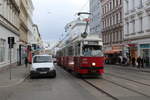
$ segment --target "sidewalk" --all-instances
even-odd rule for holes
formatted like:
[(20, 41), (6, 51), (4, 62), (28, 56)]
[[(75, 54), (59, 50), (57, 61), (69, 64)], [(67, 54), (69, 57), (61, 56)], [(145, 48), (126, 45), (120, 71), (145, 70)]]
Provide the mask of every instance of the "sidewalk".
[(130, 66), (132, 65), (127, 66), (117, 65), (107, 65), (106, 63), (106, 66), (120, 68), (121, 69), (125, 69), (132, 70), (139, 71), (139, 70), (143, 72), (147, 72), (150, 73), (150, 68), (144, 67), (146, 68), (140, 68), (140, 69), (136, 67)]
[(10, 69), (9, 68), (7, 69), (1, 70), (0, 73), (0, 88), (11, 87), (17, 85), (21, 83), (26, 79), (29, 74), (29, 66), (27, 69), (24, 65), (20, 66), (12, 65), (11, 74), (11, 81), (10, 78)]

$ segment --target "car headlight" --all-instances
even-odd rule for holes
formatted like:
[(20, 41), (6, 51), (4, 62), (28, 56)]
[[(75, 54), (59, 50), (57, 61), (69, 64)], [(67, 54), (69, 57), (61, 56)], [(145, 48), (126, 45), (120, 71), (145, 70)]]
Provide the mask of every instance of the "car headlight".
[(32, 71), (36, 71), (36, 68), (31, 67), (30, 71), (31, 70)]
[(92, 66), (96, 66), (96, 63), (92, 63)]

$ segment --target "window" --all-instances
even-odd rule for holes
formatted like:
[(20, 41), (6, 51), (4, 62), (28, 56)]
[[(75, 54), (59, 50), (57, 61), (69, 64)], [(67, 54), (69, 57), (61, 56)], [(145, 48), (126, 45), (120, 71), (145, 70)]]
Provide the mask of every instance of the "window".
[(132, 5), (133, 9), (131, 10), (135, 10), (135, 0), (132, 0)]
[(4, 1), (0, 0), (0, 7), (1, 11), (0, 9), (0, 14), (3, 15), (3, 9), (2, 11), (3, 7), (3, 2)]
[(123, 39), (123, 35), (122, 37), (123, 33), (124, 32), (120, 31), (120, 41), (124, 40)]
[(133, 27), (133, 33), (135, 33), (135, 21), (134, 19), (132, 23)]
[(116, 24), (118, 24), (119, 20), (119, 16), (120, 15), (116, 14)]
[(50, 56), (35, 56), (33, 60), (34, 63), (45, 63), (52, 62), (52, 57)]
[(110, 10), (112, 10), (112, 2), (110, 2)]
[(130, 12), (129, 11), (129, 1), (128, 0), (124, 0), (126, 1), (127, 10), (126, 8), (126, 13)]
[(129, 22), (127, 22), (127, 34), (129, 34)]
[(141, 8), (143, 5), (143, 0), (140, 0), (140, 4), (139, 7)]
[(73, 48), (72, 46), (68, 48), (68, 56), (73, 56), (73, 51), (74, 53)]
[(4, 62), (5, 60), (5, 40), (4, 39), (0, 39), (0, 62)]
[(118, 2), (119, 4), (118, 0), (116, 0), (116, 6), (118, 6)]
[(113, 0), (113, 8), (115, 8), (115, 0)]
[(143, 30), (143, 19), (144, 18), (140, 17), (140, 32), (144, 31)]

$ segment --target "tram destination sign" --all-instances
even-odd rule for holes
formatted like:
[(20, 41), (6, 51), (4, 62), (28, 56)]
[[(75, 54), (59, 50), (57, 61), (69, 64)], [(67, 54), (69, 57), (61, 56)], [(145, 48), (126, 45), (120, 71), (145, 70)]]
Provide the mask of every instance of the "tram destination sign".
[(88, 45), (98, 45), (99, 42), (97, 41), (88, 41)]

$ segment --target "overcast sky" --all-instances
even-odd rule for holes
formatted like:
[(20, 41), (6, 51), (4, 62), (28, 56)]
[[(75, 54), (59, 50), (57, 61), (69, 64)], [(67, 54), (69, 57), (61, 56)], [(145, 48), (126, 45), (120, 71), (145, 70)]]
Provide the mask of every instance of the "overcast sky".
[(48, 41), (58, 41), (61, 36), (62, 33), (65, 33), (64, 28), (65, 25), (69, 22), (76, 18), (75, 13), (79, 12), (80, 11), (88, 11), (88, 5), (89, 7), (88, 1), (90, 0), (32, 0), (34, 5), (35, 10), (34, 11), (34, 15), (33, 17), (34, 23), (38, 25), (39, 27), (40, 32), (42, 36), (43, 40)]

